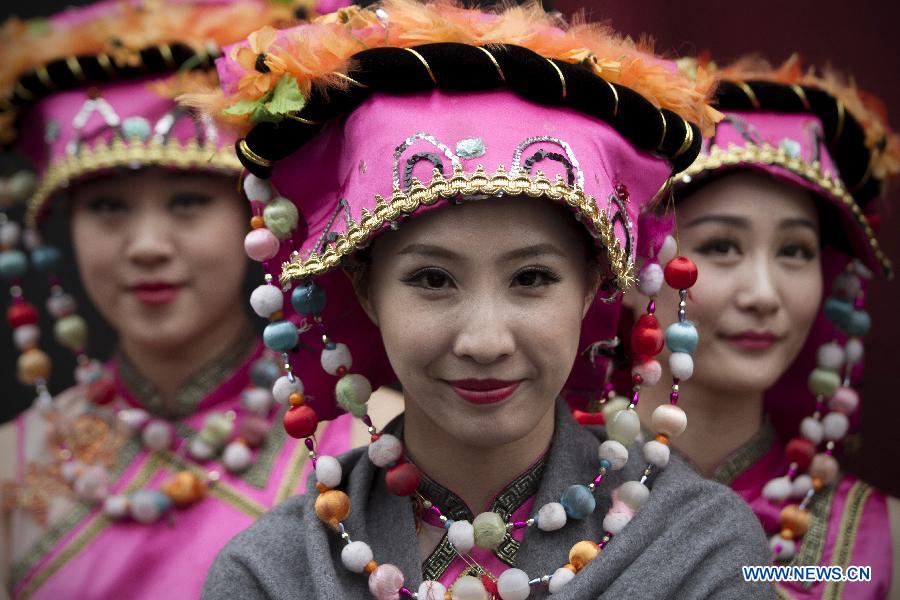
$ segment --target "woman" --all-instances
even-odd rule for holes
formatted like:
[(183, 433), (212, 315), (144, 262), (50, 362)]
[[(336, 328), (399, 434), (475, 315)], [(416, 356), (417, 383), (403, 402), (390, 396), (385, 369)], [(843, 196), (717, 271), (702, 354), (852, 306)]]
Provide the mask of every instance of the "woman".
[[(780, 596), (803, 598), (879, 598), (897, 594), (900, 554), (894, 549), (900, 536), (900, 503), (850, 475), (840, 475), (833, 454), (847, 432), (859, 401), (854, 387), (861, 369), (862, 343), (870, 320), (863, 310), (866, 282), (874, 270), (890, 273), (891, 265), (881, 252), (869, 223), (875, 219), (875, 204), (886, 177), (897, 173), (897, 143), (878, 110), (834, 76), (825, 79), (803, 74), (793, 59), (776, 71), (746, 60), (723, 71), (717, 99), (726, 116), (695, 163), (676, 180), (674, 228), (685, 253), (703, 272), (686, 303), (705, 341), (687, 369), (675, 354), (662, 362), (662, 375), (680, 374), (693, 422), (676, 444), (702, 474), (729, 485), (751, 505), (769, 536), (774, 562), (787, 565), (871, 566), (871, 581), (779, 582)], [(654, 407), (669, 400), (662, 390), (647, 387), (638, 410), (647, 424)], [(647, 283), (642, 292), (655, 295), (652, 274), (660, 268), (652, 258), (641, 272)], [(663, 315), (678, 299), (662, 292), (655, 303)], [(644, 373), (653, 362), (639, 358), (633, 372)]]
[[(659, 412), (647, 462), (631, 447), (639, 426), (634, 410), (623, 411), (606, 433), (577, 427), (560, 395), (596, 394), (606, 381), (601, 350), (617, 324), (618, 292), (629, 285), (635, 239), (631, 221), (678, 165), (686, 164), (699, 146), (699, 131), (685, 119), (708, 120), (703, 91), (667, 65), (596, 25), (569, 28), (534, 7), (489, 14), (451, 5), (390, 1), (365, 10), (347, 12), (279, 34), (258, 58), (265, 67), (288, 64), (277, 84), (298, 91), (304, 102), (275, 112), (264, 94), (246, 84), (257, 75), (225, 59), (218, 64), (227, 98), (191, 99), (250, 124), (255, 110), (273, 111), (238, 143), (238, 154), (254, 175), (244, 185), (258, 211), (276, 193), (294, 206), (287, 244), (263, 245), (274, 232), (262, 229), (248, 241), (259, 259), (282, 264), (279, 281), (291, 290), (291, 307), (302, 316), (299, 346), (321, 350), (319, 365), (312, 357), (290, 367), (298, 389), (283, 423), (290, 435), (303, 438), (314, 455), (316, 477), (305, 497), (283, 503), (229, 543), (210, 571), (203, 597), (479, 598), (574, 597), (771, 597), (771, 587), (743, 582), (738, 568), (762, 560), (759, 533), (734, 497), (668, 458), (667, 440), (681, 431), (685, 413), (675, 405)], [(364, 420), (373, 436), (370, 445), (335, 459), (310, 437), (318, 421), (336, 415), (339, 407)], [(392, 378), (401, 382), (406, 413), (385, 427), (368, 413), (374, 378)], [(275, 304), (265, 337), (275, 348), (297, 345), (297, 329)], [(674, 283), (689, 288), (694, 269), (686, 264)], [(615, 60), (617, 83), (602, 78)]]
[[(30, 223), (41, 226), (50, 210), (66, 211), (78, 272), (90, 298), (119, 335), (119, 351), (106, 366), (85, 356), (87, 332), (71, 298), (54, 281), (48, 303), (58, 339), (77, 353), (77, 386), (50, 400), (45, 384), (50, 364), (37, 345), (36, 309), (18, 296), (7, 315), (21, 350), (19, 376), (41, 393), (36, 406), (2, 429), (3, 478), (11, 511), (4, 517), (3, 568), (15, 597), (148, 598), (198, 596), (205, 572), (224, 543), (275, 503), (297, 492), (308, 451), (271, 425), (282, 413), (270, 389), (279, 376), (277, 357), (267, 353), (246, 316), (242, 291), (248, 264), (239, 240), (250, 216), (232, 183), (241, 167), (230, 148), (233, 139), (210, 122), (177, 108), (173, 95), (208, 82), (217, 48), (265, 25), (291, 19), (290, 9), (251, 1), (232, 2), (106, 3), (63, 13), (50, 19), (51, 37), (26, 26), (7, 26), (7, 128), (21, 122), (20, 148), (36, 162), (41, 180), (28, 205)], [(39, 243), (31, 253), (36, 267), (57, 268), (59, 252)], [(329, 430), (322, 443), (349, 448), (348, 423)], [(15, 250), (7, 250), (5, 265), (17, 266)]]

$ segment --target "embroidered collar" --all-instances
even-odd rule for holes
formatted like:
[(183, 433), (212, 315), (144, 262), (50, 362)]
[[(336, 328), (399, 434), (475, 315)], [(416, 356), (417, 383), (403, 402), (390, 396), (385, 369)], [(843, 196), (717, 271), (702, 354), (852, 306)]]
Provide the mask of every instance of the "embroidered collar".
[(767, 414), (761, 427), (745, 444), (730, 454), (722, 464), (718, 466), (713, 474), (712, 479), (727, 486), (731, 485), (737, 478), (769, 452), (775, 440), (774, 428)]

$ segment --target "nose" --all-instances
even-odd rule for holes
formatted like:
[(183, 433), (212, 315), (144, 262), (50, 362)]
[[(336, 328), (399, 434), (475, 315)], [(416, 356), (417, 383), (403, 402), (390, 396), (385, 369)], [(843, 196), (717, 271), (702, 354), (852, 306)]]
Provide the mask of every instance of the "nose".
[(740, 290), (736, 297), (738, 307), (742, 310), (754, 313), (760, 316), (769, 316), (778, 312), (781, 306), (780, 287), (782, 283), (779, 279), (771, 260), (764, 256), (759, 256), (748, 262), (748, 268), (744, 274)]
[(512, 312), (511, 307), (505, 305), (502, 299), (487, 292), (467, 301), (458, 315), (460, 326), (453, 345), (453, 352), (457, 357), (471, 360), (478, 364), (486, 365), (491, 364), (513, 354), (516, 348), (515, 337), (510, 323)]
[(130, 262), (142, 268), (149, 269), (161, 266), (173, 258), (175, 251), (173, 236), (174, 230), (178, 225), (162, 214), (157, 214), (156, 210), (151, 209), (139, 212), (131, 223), (128, 229), (128, 240), (125, 255)]

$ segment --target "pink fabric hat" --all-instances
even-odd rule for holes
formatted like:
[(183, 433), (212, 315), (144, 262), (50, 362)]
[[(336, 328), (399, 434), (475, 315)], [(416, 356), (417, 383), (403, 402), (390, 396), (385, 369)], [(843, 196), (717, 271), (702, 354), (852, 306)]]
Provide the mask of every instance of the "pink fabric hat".
[[(498, 14), (458, 8), (449, 4), (422, 4), (397, 0), (365, 10), (354, 10), (269, 37), (254, 57), (243, 44), (230, 49), (217, 65), (226, 97), (200, 99), (205, 107), (222, 109), (251, 128), (237, 146), (239, 156), (251, 173), (244, 188), (260, 218), (245, 247), (290, 294), (292, 309), (286, 316), (281, 292), (271, 284), (258, 288), (250, 302), (259, 315), (271, 319), (263, 337), (302, 381), (307, 403), (324, 420), (347, 410), (365, 412), (346, 395), (367, 398), (363, 388), (395, 381), (378, 333), (360, 307), (343, 268), (351, 255), (381, 233), (423, 213), (460, 202), (485, 200), (502, 195), (541, 197), (568, 206), (595, 239), (609, 266), (605, 287), (583, 323), (580, 358), (564, 390), (578, 405), (600, 395), (607, 376), (601, 350), (615, 333), (620, 301), (618, 294), (632, 284), (637, 214), (656, 196), (675, 167), (687, 165), (699, 149), (700, 131), (688, 118), (708, 124), (714, 114), (704, 102), (704, 91), (667, 64), (602, 29), (564, 29), (539, 8), (513, 8)], [(635, 81), (653, 101), (624, 85), (620, 81)], [(602, 65), (609, 65), (615, 56), (617, 83)]]

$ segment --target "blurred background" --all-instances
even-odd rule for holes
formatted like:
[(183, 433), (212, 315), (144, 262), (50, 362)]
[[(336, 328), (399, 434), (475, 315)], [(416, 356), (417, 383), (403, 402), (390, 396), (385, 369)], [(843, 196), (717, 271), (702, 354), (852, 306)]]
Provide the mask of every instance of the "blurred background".
[[(753, 51), (776, 63), (798, 50), (807, 64), (830, 65), (853, 74), (859, 87), (883, 99), (896, 131), (900, 126), (900, 3), (869, 0), (850, 3), (838, 0), (757, 0), (725, 3), (720, 0), (644, 1), (553, 0), (553, 8), (569, 15), (583, 10), (590, 20), (607, 19), (618, 30), (637, 38), (647, 31), (653, 34), (657, 51), (674, 56), (707, 51), (722, 63)], [(874, 282), (867, 305), (875, 324), (866, 341), (867, 356), (862, 408), (862, 443), (853, 444), (841, 459), (846, 468), (895, 496), (900, 496), (900, 462), (895, 461), (900, 423), (900, 392), (896, 389), (900, 378), (900, 317), (894, 307), (900, 295), (900, 280)], [(0, 422), (7, 421), (30, 405), (34, 393), (15, 381), (15, 351), (9, 329), (4, 323), (0, 328)], [(91, 356), (106, 358), (99, 350), (114, 348), (114, 337), (82, 294), (70, 257), (71, 268), (62, 274), (62, 285), (79, 297), (79, 312), (90, 322)], [(68, 6), (90, 4), (84, 1), (40, 0), (6, 0), (0, 7), (0, 20), (15, 14), (25, 19), (51, 14)], [(879, 237), (886, 253), (900, 266), (900, 217), (890, 204), (900, 202), (900, 188), (890, 193)], [(71, 354), (52, 343), (46, 345), (54, 360), (54, 373), (49, 386), (54, 392), (71, 385), (73, 362)], [(46, 281), (34, 277), (25, 282), (26, 299), (47, 297)], [(58, 219), (51, 226), (51, 235), (68, 238), (63, 223)], [(52, 339), (52, 322), (42, 311), (44, 339)], [(0, 164), (2, 172), (12, 166)]]

